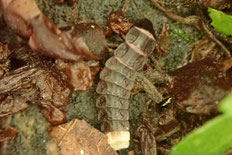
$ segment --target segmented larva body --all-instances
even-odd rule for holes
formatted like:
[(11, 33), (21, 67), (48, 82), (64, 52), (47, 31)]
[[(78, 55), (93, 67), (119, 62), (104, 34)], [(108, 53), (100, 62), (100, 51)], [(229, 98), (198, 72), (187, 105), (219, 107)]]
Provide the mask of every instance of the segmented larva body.
[(126, 36), (125, 42), (119, 45), (119, 46), (115, 51), (114, 56), (110, 58), (106, 61), (104, 69), (100, 72), (100, 82), (99, 82), (96, 90), (100, 95), (97, 101), (96, 105), (98, 109), (98, 119), (102, 122), (101, 126), (101, 130), (105, 132), (122, 131), (129, 131), (129, 114), (128, 109), (130, 101), (131, 91), (134, 85), (135, 80), (137, 75), (137, 71), (141, 70), (144, 65), (146, 61), (146, 56), (153, 51), (156, 45), (156, 42), (152, 34), (145, 30), (137, 27), (132, 27)]

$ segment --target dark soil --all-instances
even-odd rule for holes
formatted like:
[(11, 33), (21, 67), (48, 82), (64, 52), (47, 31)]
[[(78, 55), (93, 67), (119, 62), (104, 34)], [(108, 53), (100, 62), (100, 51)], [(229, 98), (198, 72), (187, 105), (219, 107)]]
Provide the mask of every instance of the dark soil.
[[(182, 139), (184, 136), (195, 128), (201, 125), (218, 114), (216, 107), (218, 101), (224, 97), (232, 87), (231, 83), (232, 77), (231, 73), (221, 73), (217, 68), (215, 60), (204, 60), (199, 63), (191, 64), (180, 69), (176, 69), (182, 66), (183, 62), (189, 59), (193, 48), (190, 44), (202, 38), (203, 34), (191, 26), (180, 24), (169, 19), (156, 9), (150, 0), (132, 0), (126, 12), (128, 19), (133, 23), (140, 19), (146, 18), (152, 22), (155, 35), (158, 36), (164, 22), (169, 25), (169, 33), (171, 37), (171, 45), (168, 52), (165, 56), (158, 56), (154, 54), (148, 58), (148, 66), (154, 66), (154, 62), (152, 61), (152, 57), (156, 57), (157, 61), (161, 64), (162, 71), (168, 74), (174, 79), (174, 83), (162, 82), (154, 83), (158, 90), (163, 94), (165, 99), (159, 105), (151, 101), (146, 91), (141, 90), (131, 97), (131, 101), (129, 109), (130, 117), (130, 133), (131, 135), (130, 148), (118, 151), (119, 155), (125, 155), (132, 150), (138, 155), (142, 154), (143, 148), (140, 147), (141, 137), (134, 133), (142, 123), (146, 128), (149, 124), (154, 130), (146, 129), (156, 137), (156, 142), (159, 154), (169, 153), (172, 146)], [(48, 147), (52, 147), (56, 150), (54, 154), (60, 154), (58, 146), (54, 146), (51, 138), (48, 132), (49, 123), (45, 120), (36, 104), (33, 103), (28, 109), (19, 113), (2, 118), (0, 123), (0, 128), (14, 127), (19, 132), (14, 139), (0, 143), (1, 147), (1, 154), (6, 155), (33, 155), (31, 154), (42, 155), (47, 154)], [(92, 22), (96, 23), (105, 29), (108, 15), (112, 11), (120, 10), (123, 6), (124, 0), (79, 0), (78, 9), (74, 10), (67, 0), (63, 4), (58, 4), (51, 0), (35, 0), (44, 14), (60, 27), (63, 26), (71, 25), (77, 22)], [(95, 128), (99, 129), (100, 123), (97, 119), (96, 99), (97, 99), (96, 87), (99, 80), (98, 75), (96, 75), (93, 86), (89, 90), (83, 91), (73, 92), (69, 100), (66, 110), (67, 122), (75, 118), (82, 119), (86, 121)], [(23, 41), (6, 26), (0, 12), (0, 42), (14, 48), (21, 46)], [(168, 5), (166, 6), (180, 15), (186, 16), (192, 13), (192, 9), (184, 7), (181, 9), (176, 6), (182, 4), (186, 1), (180, 0), (161, 0), (159, 1)], [(47, 66), (52, 66), (53, 61), (42, 58), (47, 62)], [(148, 73), (147, 78), (152, 82), (151, 73)], [(29, 59), (39, 62), (37, 58)], [(104, 62), (102, 62), (100, 67), (104, 67)], [(107, 53), (107, 55), (112, 55), (112, 53)], [(152, 71), (156, 69), (151, 67)], [(212, 94), (218, 94), (216, 97)]]

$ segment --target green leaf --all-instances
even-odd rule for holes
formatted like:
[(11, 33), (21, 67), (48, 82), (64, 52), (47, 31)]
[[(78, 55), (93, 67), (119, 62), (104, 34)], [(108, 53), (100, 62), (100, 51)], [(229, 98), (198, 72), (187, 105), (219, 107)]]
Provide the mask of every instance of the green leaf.
[(189, 134), (175, 146), (172, 149), (171, 155), (220, 155), (227, 154), (225, 153), (228, 148), (232, 146), (232, 93), (230, 93), (220, 102), (219, 107), (220, 110), (225, 113), (220, 115), (209, 121), (199, 128), (193, 131)]
[(216, 30), (225, 35), (232, 35), (232, 16), (228, 15), (221, 11), (210, 8), (208, 8), (209, 14), (209, 15), (212, 19), (212, 23), (211, 24)]
[(232, 115), (232, 92), (230, 93), (224, 98), (222, 99), (224, 100), (220, 101), (220, 103), (218, 107), (221, 112), (227, 113)]
[(232, 147), (232, 119), (231, 115), (226, 114), (224, 115), (219, 116), (211, 121), (208, 122), (203, 126), (194, 131), (182, 140), (176, 145), (172, 148), (172, 150), (171, 155), (221, 155), (225, 154), (225, 152), (231, 145)]

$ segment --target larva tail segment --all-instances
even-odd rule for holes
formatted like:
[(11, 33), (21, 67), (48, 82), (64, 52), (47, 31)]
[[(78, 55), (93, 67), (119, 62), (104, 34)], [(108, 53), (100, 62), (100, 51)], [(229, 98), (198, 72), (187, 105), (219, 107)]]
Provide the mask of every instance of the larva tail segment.
[(129, 146), (130, 137), (130, 133), (127, 131), (112, 131), (114, 132), (109, 132), (106, 134), (108, 138), (108, 142), (111, 146), (113, 148), (116, 150), (119, 150), (124, 148), (128, 148)]
[(133, 88), (135, 80), (137, 76), (137, 71), (142, 69), (146, 61), (146, 56), (151, 53), (152, 53), (156, 45), (156, 42), (152, 34), (145, 30), (137, 27), (132, 27), (128, 33), (127, 33), (125, 42), (119, 45), (119, 46), (115, 51), (114, 56), (110, 58), (106, 61), (104, 69), (100, 72), (100, 81), (98, 84), (96, 91), (100, 95), (97, 100), (96, 105), (98, 109), (98, 118), (101, 122), (101, 130), (107, 133), (108, 139), (109, 144), (116, 150), (127, 148), (129, 145), (130, 136), (129, 131), (129, 114), (128, 110), (129, 104), (129, 99), (131, 95), (131, 91)]

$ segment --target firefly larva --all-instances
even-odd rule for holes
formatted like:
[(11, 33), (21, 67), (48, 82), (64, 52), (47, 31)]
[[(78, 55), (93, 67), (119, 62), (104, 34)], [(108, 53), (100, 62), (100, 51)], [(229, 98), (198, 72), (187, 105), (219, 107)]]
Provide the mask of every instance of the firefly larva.
[[(100, 76), (101, 81), (99, 82), (97, 87), (97, 91), (100, 95), (97, 101), (96, 105), (98, 109), (98, 118), (101, 122), (101, 130), (107, 133), (111, 132), (124, 131), (129, 131), (129, 114), (128, 110), (130, 99), (132, 89), (137, 75), (137, 71), (141, 70), (144, 65), (146, 61), (146, 56), (152, 52), (155, 48), (156, 42), (152, 34), (145, 30), (137, 27), (133, 27), (127, 34), (124, 43), (120, 44), (118, 48), (114, 51), (114, 56), (110, 58), (106, 61), (104, 69), (101, 71)], [(120, 150), (122, 147), (119, 147)]]

